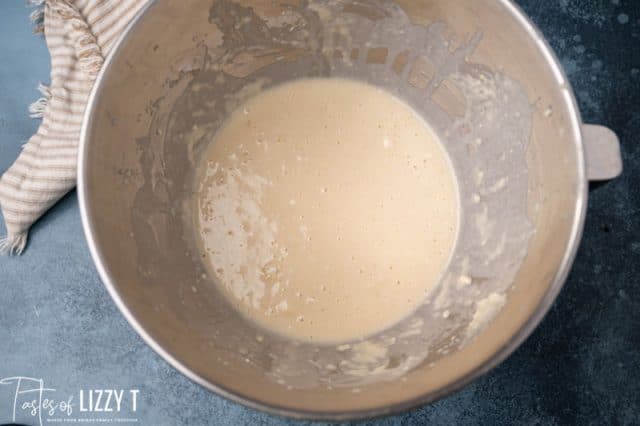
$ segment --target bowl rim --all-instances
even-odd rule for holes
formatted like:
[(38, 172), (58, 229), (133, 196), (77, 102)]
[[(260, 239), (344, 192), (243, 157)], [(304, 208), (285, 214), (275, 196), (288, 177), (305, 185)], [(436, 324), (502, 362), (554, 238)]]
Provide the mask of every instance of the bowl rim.
[(78, 169), (77, 188), (82, 226), (92, 258), (102, 281), (119, 310), (131, 326), (153, 350), (172, 366), (195, 383), (229, 400), (266, 413), (297, 419), (339, 421), (365, 419), (396, 414), (434, 402), (456, 392), (496, 367), (512, 354), (532, 333), (546, 315), (564, 285), (576, 256), (584, 226), (588, 196), (588, 187), (582, 131), (582, 119), (573, 90), (557, 57), (540, 30), (512, 0), (499, 0), (499, 2), (524, 29), (544, 58), (562, 92), (565, 104), (569, 112), (570, 134), (576, 148), (577, 168), (576, 202), (570, 234), (562, 261), (549, 287), (531, 316), (516, 333), (489, 358), (462, 377), (437, 390), (402, 402), (370, 409), (331, 412), (327, 411), (300, 410), (261, 402), (208, 381), (191, 370), (156, 342), (128, 308), (113, 284), (113, 280), (93, 233), (93, 223), (89, 214), (87, 176), (89, 171), (87, 161), (89, 141), (89, 132), (92, 126), (98, 97), (112, 63), (126, 41), (130, 38), (133, 28), (160, 0), (149, 0), (135, 15), (117, 39), (96, 79), (89, 96), (82, 123), (78, 151)]

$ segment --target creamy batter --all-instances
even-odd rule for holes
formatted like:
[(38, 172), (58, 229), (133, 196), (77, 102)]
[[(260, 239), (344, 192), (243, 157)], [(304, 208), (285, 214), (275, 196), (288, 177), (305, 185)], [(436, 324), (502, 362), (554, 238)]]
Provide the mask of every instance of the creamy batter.
[(216, 284), (240, 311), (264, 328), (297, 339), (327, 344), (361, 338), (384, 329), (408, 316), (425, 298), (444, 272), (454, 245), (458, 223), (458, 196), (456, 182), (448, 158), (430, 128), (410, 107), (387, 92), (366, 84), (342, 79), (298, 80), (263, 92), (239, 107), (216, 134), (203, 162), (196, 201), (201, 248)]

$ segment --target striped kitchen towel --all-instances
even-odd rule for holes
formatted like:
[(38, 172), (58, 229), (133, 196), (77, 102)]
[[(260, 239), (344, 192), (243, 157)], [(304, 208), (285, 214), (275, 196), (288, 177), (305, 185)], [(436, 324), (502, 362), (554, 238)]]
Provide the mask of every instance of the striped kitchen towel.
[(29, 109), (32, 117), (41, 117), (42, 121), (36, 134), (29, 139), (15, 163), (0, 178), (0, 206), (6, 225), (7, 237), (0, 239), (0, 253), (21, 254), (25, 248), (29, 229), (46, 211), (76, 185), (77, 150), (83, 114), (88, 97), (104, 59), (125, 27), (147, 0), (29, 0), (36, 8), (30, 17), (36, 24), (36, 32), (44, 32), (51, 59), (50, 86), (40, 85), (41, 98), (32, 104)]

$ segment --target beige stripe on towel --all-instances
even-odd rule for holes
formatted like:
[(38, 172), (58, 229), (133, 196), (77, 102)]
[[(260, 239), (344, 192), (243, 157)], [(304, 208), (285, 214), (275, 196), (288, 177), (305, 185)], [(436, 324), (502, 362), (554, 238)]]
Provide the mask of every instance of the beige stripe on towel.
[(15, 163), (0, 178), (0, 205), (7, 228), (7, 236), (0, 240), (0, 253), (20, 254), (25, 249), (29, 227), (76, 184), (77, 149), (83, 114), (91, 88), (106, 56), (125, 27), (147, 0), (30, 0), (38, 8), (30, 15), (34, 21), (45, 20), (36, 28), (43, 30), (51, 56), (51, 81), (49, 86), (40, 85), (41, 98), (30, 106), (29, 111), (32, 117), (42, 117), (42, 122), (36, 134), (29, 139)]

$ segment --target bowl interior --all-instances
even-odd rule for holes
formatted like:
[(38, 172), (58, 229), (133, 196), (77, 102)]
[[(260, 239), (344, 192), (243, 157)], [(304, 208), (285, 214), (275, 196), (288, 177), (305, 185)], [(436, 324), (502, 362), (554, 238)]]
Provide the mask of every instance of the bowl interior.
[[(139, 333), (166, 359), (199, 383), (249, 405), (289, 415), (338, 418), (382, 414), (439, 398), (489, 369), (515, 349), (541, 319), (558, 292), (575, 251), (584, 212), (585, 184), (578, 116), (572, 94), (551, 53), (530, 24), (510, 2), (478, 1), (302, 1), (160, 0), (151, 3), (115, 48), (96, 84), (83, 129), (79, 183), (85, 228), (100, 273), (116, 302)], [(412, 105), (435, 129), (451, 158), (459, 183), (461, 214), (458, 241), (446, 274), (427, 302), (403, 322), (368, 339), (346, 345), (320, 346), (295, 342), (260, 331), (238, 314), (217, 291), (199, 255), (193, 223), (194, 172), (204, 149), (229, 113), (253, 94), (284, 82), (307, 77), (340, 77), (364, 81), (386, 89)], [(378, 349), (372, 358), (361, 355), (373, 347)]]

